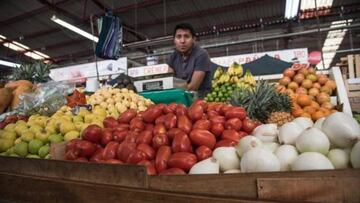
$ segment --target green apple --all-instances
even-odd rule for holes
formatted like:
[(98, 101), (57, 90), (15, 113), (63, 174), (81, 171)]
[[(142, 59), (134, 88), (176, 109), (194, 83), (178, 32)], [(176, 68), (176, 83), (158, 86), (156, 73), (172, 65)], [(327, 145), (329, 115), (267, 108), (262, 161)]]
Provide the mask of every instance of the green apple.
[(14, 141), (17, 137), (16, 133), (12, 131), (10, 131), (4, 130), (1, 135), (0, 137), (4, 139), (10, 139)]
[(11, 157), (20, 157), (18, 154), (14, 153), (8, 155)]
[(63, 141), (63, 136), (60, 134), (53, 134), (49, 136), (48, 139), (50, 142), (51, 143), (59, 143)]
[(39, 149), (38, 155), (42, 158), (45, 158), (49, 153), (50, 149), (49, 145), (45, 145), (43, 146)]
[(35, 134), (34, 132), (30, 130), (25, 130), (27, 131), (22, 132), (21, 137), (22, 140), (28, 142), (30, 142), (33, 138), (34, 140)]
[(50, 153), (46, 155), (45, 158), (46, 159), (51, 159), (51, 154)]
[(30, 154), (25, 157), (30, 158), (38, 158), (39, 160), (40, 156), (34, 154)]
[(62, 122), (59, 127), (60, 131), (61, 134), (64, 135), (69, 132), (75, 130), (76, 130), (76, 129), (75, 125), (71, 122), (67, 121), (69, 122)]
[(2, 152), (6, 151), (14, 145), (14, 140), (12, 139), (8, 139), (0, 138), (0, 152)]
[(85, 108), (81, 107), (78, 114), (77, 115), (82, 117), (83, 118), (86, 116), (84, 115), (92, 114)]
[(45, 144), (40, 140), (36, 139), (33, 140), (31, 140), (28, 145), (28, 151), (32, 154), (38, 154), (39, 149)]
[(35, 134), (41, 131), (42, 131), (43, 128), (40, 126), (36, 124), (32, 125), (29, 129), (30, 130)]
[(17, 126), (13, 123), (11, 123), (7, 125), (6, 126), (4, 129), (4, 130), (9, 131), (15, 132), (15, 126)]
[(14, 146), (14, 152), (18, 155), (22, 157), (26, 157), (28, 154), (28, 144), (26, 142), (22, 142), (17, 144)]
[(74, 116), (72, 120), (73, 122), (74, 123), (79, 122), (83, 122), (83, 117), (82, 117), (78, 115)]
[(50, 134), (44, 130), (41, 131), (35, 134), (35, 138), (40, 140), (44, 143), (47, 143), (48, 142), (48, 138)]
[(74, 131), (71, 131), (67, 133), (64, 135), (64, 139), (65, 141), (69, 141), (73, 139), (79, 138), (80, 137), (80, 133), (78, 131), (72, 130)]
[(16, 134), (19, 136), (21, 136), (22, 132), (26, 130), (28, 130), (28, 126), (26, 124), (20, 123), (21, 124), (16, 124), (15, 129)]
[(6, 152), (7, 156), (8, 155), (15, 153), (14, 148), (14, 146), (13, 146), (9, 148)]
[(22, 137), (17, 138), (14, 142), (14, 144), (17, 144), (21, 142), (22, 141), (24, 141), (20, 138)]

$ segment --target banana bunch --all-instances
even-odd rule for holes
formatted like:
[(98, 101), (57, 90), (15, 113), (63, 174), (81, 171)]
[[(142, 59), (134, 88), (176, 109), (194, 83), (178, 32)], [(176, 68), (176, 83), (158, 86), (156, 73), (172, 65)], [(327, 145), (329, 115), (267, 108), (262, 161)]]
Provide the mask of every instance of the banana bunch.
[(256, 81), (252, 74), (251, 74), (250, 70), (247, 70), (243, 78), (242, 79), (243, 82), (252, 86), (255, 86), (256, 85)]
[(218, 85), (219, 84), (229, 83), (230, 81), (230, 74), (229, 76), (228, 72), (224, 72), (226, 73), (223, 73), (217, 81)]
[(214, 75), (214, 80), (219, 79), (223, 73), (224, 72), (222, 68), (220, 67), (218, 67), (215, 72)]
[(236, 76), (241, 77), (243, 74), (243, 67), (239, 64), (235, 62), (228, 68), (227, 72), (228, 72), (230, 76)]

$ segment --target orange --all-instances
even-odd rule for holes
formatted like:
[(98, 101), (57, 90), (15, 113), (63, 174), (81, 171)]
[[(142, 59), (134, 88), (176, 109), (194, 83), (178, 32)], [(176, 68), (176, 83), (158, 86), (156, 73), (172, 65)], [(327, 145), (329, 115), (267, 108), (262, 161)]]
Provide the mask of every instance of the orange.
[(298, 109), (294, 109), (292, 112), (292, 115), (295, 117), (299, 117), (305, 112), (300, 108), (296, 108)]
[(312, 118), (310, 114), (306, 112), (305, 112), (301, 114), (301, 118), (302, 117)]
[(315, 112), (314, 112), (311, 116), (314, 121), (316, 121), (321, 118), (326, 116), (324, 112), (320, 110)]
[(313, 101), (312, 100), (310, 106), (314, 107), (317, 111), (320, 107), (320, 106), (317, 102)]
[(298, 95), (297, 99), (297, 103), (301, 106), (303, 106), (301, 107), (307, 106), (311, 104), (311, 98), (307, 95), (303, 94), (299, 94), (301, 95)]
[(316, 112), (316, 109), (314, 107), (310, 106), (307, 106), (303, 108), (303, 110), (311, 115), (312, 114)]

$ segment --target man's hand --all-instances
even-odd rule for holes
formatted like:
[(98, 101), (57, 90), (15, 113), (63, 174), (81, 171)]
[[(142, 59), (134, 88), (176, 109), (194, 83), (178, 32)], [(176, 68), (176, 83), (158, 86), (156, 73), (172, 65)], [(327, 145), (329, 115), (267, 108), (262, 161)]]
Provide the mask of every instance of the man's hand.
[(174, 73), (174, 69), (173, 68), (169, 66), (168, 69), (168, 73)]
[(192, 76), (191, 81), (187, 86), (188, 90), (193, 91), (199, 90), (198, 89), (203, 81), (205, 77), (206, 73), (203, 71), (194, 71)]

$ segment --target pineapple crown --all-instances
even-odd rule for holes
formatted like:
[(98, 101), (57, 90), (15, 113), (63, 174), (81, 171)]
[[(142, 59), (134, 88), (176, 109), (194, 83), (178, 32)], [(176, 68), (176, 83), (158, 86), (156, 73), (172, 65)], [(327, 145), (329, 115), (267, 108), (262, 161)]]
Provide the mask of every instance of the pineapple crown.
[(16, 80), (26, 80), (39, 83), (46, 82), (49, 80), (49, 76), (50, 70), (53, 66), (54, 65), (44, 63), (43, 61), (35, 61), (34, 63), (26, 64), (25, 63), (21, 64), (21, 66), (13, 70), (13, 79)]

